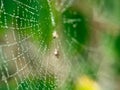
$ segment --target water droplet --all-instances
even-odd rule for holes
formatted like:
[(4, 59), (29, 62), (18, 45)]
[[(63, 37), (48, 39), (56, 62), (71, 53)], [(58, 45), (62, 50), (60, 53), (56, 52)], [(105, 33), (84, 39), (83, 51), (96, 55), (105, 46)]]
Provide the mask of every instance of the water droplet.
[(59, 37), (58, 36), (58, 35), (56, 31), (53, 32), (53, 37), (54, 39)]

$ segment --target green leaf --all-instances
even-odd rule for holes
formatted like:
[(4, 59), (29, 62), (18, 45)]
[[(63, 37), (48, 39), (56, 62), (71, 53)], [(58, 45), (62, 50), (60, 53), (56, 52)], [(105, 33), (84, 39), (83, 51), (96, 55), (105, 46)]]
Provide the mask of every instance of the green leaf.
[[(20, 1), (14, 0), (1, 0), (1, 5), (3, 5), (1, 10), (2, 10), (0, 18), (1, 24), (0, 23), (1, 33), (3, 30), (7, 30), (8, 31), (12, 29), (14, 30), (16, 34), (16, 38), (22, 40), (25, 38), (30, 36), (31, 34), (31, 39), (30, 37), (31, 42), (36, 43), (38, 46), (42, 43), (43, 48), (44, 47), (48, 47), (51, 41), (52, 36), (51, 35), (53, 29), (52, 29), (53, 27), (51, 19), (51, 13), (49, 4), (48, 0), (39, 0), (35, 1), (33, 0), (29, 2), (30, 1), (22, 0), (18, 0)], [(13, 28), (10, 28), (11, 27)]]
[(52, 76), (48, 76), (48, 75), (43, 78), (27, 79), (20, 83), (20, 87), (19, 85), (18, 90), (43, 90), (41, 89), (48, 90), (55, 90), (56, 86), (56, 82), (54, 77)]
[(64, 29), (63, 34), (64, 32), (65, 38), (67, 40), (64, 40), (68, 43), (66, 43), (67, 47), (67, 49), (70, 48), (72, 49), (69, 51), (73, 52), (75, 51), (80, 52), (80, 51), (82, 47), (80, 46), (85, 45), (86, 42), (88, 38), (89, 35), (88, 24), (89, 26), (86, 16), (76, 9), (71, 7), (69, 8), (64, 12), (63, 12), (62, 16), (63, 20), (63, 25)]

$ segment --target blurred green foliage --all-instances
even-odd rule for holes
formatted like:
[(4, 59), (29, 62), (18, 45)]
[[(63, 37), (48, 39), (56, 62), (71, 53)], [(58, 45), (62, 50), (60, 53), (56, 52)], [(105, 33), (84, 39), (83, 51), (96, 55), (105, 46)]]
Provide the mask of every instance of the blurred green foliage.
[(86, 41), (88, 41), (89, 31), (89, 27), (88, 29), (89, 24), (88, 24), (89, 22), (87, 18), (88, 17), (84, 17), (86, 16), (84, 15), (79, 11), (76, 9), (73, 8), (75, 7), (71, 7), (67, 9), (63, 12), (62, 17), (63, 21), (62, 22), (64, 27), (63, 31), (65, 36), (66, 42), (67, 47), (68, 49), (71, 48), (69, 52), (68, 50), (68, 52), (80, 53), (80, 51), (82, 47), (81, 46), (85, 45)]

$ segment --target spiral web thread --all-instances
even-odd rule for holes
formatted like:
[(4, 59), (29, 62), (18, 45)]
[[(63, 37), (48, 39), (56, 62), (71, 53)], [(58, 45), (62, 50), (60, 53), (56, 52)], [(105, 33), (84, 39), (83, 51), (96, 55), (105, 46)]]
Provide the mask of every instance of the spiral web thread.
[[(39, 7), (36, 6), (32, 3), (37, 3), (35, 4), (40, 5), (38, 0), (26, 0), (26, 3), (23, 3), (22, 0), (11, 0), (16, 6), (16, 8), (11, 12), (13, 13), (6, 12), (5, 3), (3, 3), (8, 1), (4, 0), (0, 0), (0, 51), (0, 90), (15, 90), (13, 89), (20, 90), (25, 90), (29, 89), (34, 90), (53, 90), (51, 89), (58, 86), (53, 84), (56, 83), (50, 78), (53, 77), (58, 83), (62, 83), (61, 81), (65, 80), (65, 79), (68, 75), (70, 68), (71, 64), (67, 60), (67, 53), (64, 52), (64, 48), (62, 46), (61, 39), (58, 38), (53, 40), (53, 45), (52, 50), (51, 50), (47, 51), (47, 49), (48, 49), (46, 45), (43, 50), (43, 48), (44, 38), (41, 38), (40, 43), (36, 49), (36, 47), (33, 43), (28, 40), (30, 40), (34, 37), (36, 28), (39, 30), (39, 35), (41, 36), (43, 32), (41, 32), (40, 25), (39, 21), (34, 17), (39, 17), (38, 11), (39, 13)], [(102, 48), (94, 48), (82, 45), (81, 46), (89, 55), (89, 57), (94, 58), (99, 60), (98, 58), (102, 51), (100, 49)], [(60, 4), (61, 6), (62, 7), (57, 9), (62, 11), (61, 12), (65, 11), (69, 5), (67, 5), (64, 8), (64, 4), (68, 3), (67, 0), (61, 0), (64, 1)], [(77, 58), (73, 58), (74, 62), (76, 62), (75, 64), (76, 68), (75, 72), (77, 72), (77, 68), (81, 68), (81, 72), (82, 71), (83, 67), (78, 64), (80, 63), (77, 63)], [(102, 70), (95, 74), (99, 73), (103, 76), (109, 79), (109, 76), (105, 76), (108, 74), (104, 73), (104, 69), (102, 73), (101, 72)], [(73, 38), (71, 42), (65, 40), (69, 46), (69, 48), (72, 44), (73, 41), (77, 43)], [(67, 23), (71, 23), (79, 20), (75, 19), (77, 20), (71, 20), (65, 22)], [(42, 77), (43, 82), (42, 87), (40, 82), (34, 81), (35, 80), (41, 80)], [(21, 7), (23, 10), (22, 12), (22, 16), (19, 15), (20, 9)], [(81, 60), (85, 61), (86, 57), (85, 59), (81, 54)], [(50, 86), (49, 87), (44, 83), (49, 82)], [(59, 55), (60, 53), (60, 56), (55, 57), (56, 52)], [(20, 21), (20, 25), (18, 25), (17, 21)], [(30, 34), (28, 34), (26, 30), (29, 30)], [(9, 19), (10, 17), (12, 21), (10, 23)], [(72, 0), (70, 0), (69, 4), (71, 4)], [(30, 15), (30, 19), (28, 18), (28, 14)], [(25, 11), (26, 12), (28, 13), (26, 15)], [(54, 54), (54, 50), (56, 51)], [(12, 7), (7, 6), (10, 8)], [(108, 62), (107, 62), (105, 63), (110, 63)]]
[[(33, 37), (34, 33), (35, 35), (34, 30), (36, 30), (36, 26), (38, 29), (40, 24), (38, 21), (35, 17), (37, 17), (39, 16), (38, 11), (38, 7), (33, 5), (35, 4), (33, 3), (37, 3), (39, 6), (39, 2), (36, 0), (26, 0), (26, 1), (28, 4), (23, 3), (21, 0), (11, 0), (11, 3), (13, 3), (18, 6), (11, 12), (13, 13), (6, 12), (5, 3), (8, 1), (0, 0), (0, 21), (1, 27), (0, 25), (1, 30), (1, 34), (3, 29), (5, 32), (1, 38), (0, 51), (0, 82), (1, 84), (0, 89), (11, 90), (18, 89), (22, 90), (21, 89), (25, 90), (26, 89), (37, 90), (41, 89), (42, 90), (46, 90), (47, 86), (44, 83), (48, 81), (51, 86), (50, 85), (50, 90), (53, 88), (54, 88), (55, 85), (51, 85), (54, 84), (54, 81), (49, 80), (49, 79), (46, 81), (46, 76), (51, 78), (52, 76), (52, 74), (47, 74), (49, 73), (47, 69), (49, 68), (48, 63), (49, 58), (51, 57), (50, 54), (46, 57), (48, 58), (41, 57), (44, 56), (45, 56), (47, 47), (45, 46), (43, 51), (42, 52), (40, 51), (43, 45), (42, 46), (42, 42), (44, 42), (44, 39), (41, 39), (40, 44), (36, 50), (36, 47), (31, 42), (27, 42)], [(33, 80), (38, 80), (39, 77), (39, 79), (42, 78), (43, 80), (43, 85), (41, 87), (41, 84), (39, 83), (34, 82)], [(21, 8), (23, 9), (22, 14), (22, 18), (20, 15), (19, 17), (20, 8)], [(26, 29), (30, 29), (31, 34), (28, 35), (27, 32), (25, 32)], [(7, 16), (8, 17), (12, 19), (12, 22), (9, 23)], [(17, 20), (21, 21), (20, 22), (20, 26), (18, 26)], [(30, 15), (31, 19), (26, 18), (28, 17), (27, 15), (28, 14)], [(43, 62), (42, 60), (46, 59), (46, 62)], [(39, 35), (41, 35), (41, 31), (39, 31)], [(54, 77), (53, 75), (53, 78), (57, 78), (56, 76)], [(20, 31), (18, 32), (16, 34), (16, 31)], [(25, 13), (26, 11), (28, 13), (26, 14)], [(11, 85), (11, 83), (13, 84), (15, 85)], [(7, 6), (10, 8), (12, 7)], [(42, 64), (45, 63), (47, 64)], [(40, 75), (43, 74), (45, 75)], [(35, 49), (35, 53), (34, 51)], [(44, 66), (44, 70), (43, 68)]]

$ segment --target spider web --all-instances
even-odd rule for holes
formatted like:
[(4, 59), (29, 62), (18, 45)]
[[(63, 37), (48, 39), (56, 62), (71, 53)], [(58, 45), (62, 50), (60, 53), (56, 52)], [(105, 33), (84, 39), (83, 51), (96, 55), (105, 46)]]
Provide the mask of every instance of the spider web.
[[(84, 61), (85, 63), (85, 57), (81, 55), (80, 54), (78, 59), (77, 55), (76, 58), (71, 56), (69, 58), (69, 53), (66, 53), (71, 51), (71, 47), (66, 51), (64, 50), (62, 41), (63, 39), (61, 32), (57, 31), (58, 37), (55, 34), (55, 38), (53, 38), (51, 47), (50, 49), (45, 43), (46, 38), (42, 37), (45, 32), (41, 29), (41, 24), (39, 20), (38, 20), (40, 15), (39, 10), (43, 9), (44, 8), (40, 6), (40, 4), (39, 0), (7, 0), (0, 0), (0, 53), (0, 89), (5, 90), (15, 90), (13, 89), (20, 90), (53, 90), (58, 87), (62, 86), (68, 77), (70, 73), (77, 74), (79, 73), (79, 68), (81, 68), (81, 72), (86, 68), (87, 64), (82, 66), (79, 65), (81, 65), (78, 61), (79, 57), (83, 63)], [(80, 45), (89, 55), (89, 57), (100, 60), (98, 58), (103, 51), (100, 51), (101, 48), (95, 48), (87, 46), (80, 44)], [(56, 8), (58, 9), (56, 10), (63, 12), (71, 5), (73, 0), (64, 0), (60, 0), (56, 3), (56, 6), (59, 5), (61, 6)], [(79, 43), (73, 38), (71, 41), (65, 40), (66, 44), (70, 47), (72, 46), (72, 43)], [(77, 22), (81, 21), (78, 19), (73, 19), (75, 20), (70, 20), (64, 22), (66, 23), (70, 23)], [(54, 24), (55, 26), (54, 18), (50, 12), (52, 24)], [(57, 29), (59, 30), (62, 28), (58, 26), (52, 33), (56, 33)], [(16, 7), (9, 7), (6, 2), (12, 3), (11, 4)], [(104, 76), (108, 78), (110, 76), (106, 76), (105, 71), (101, 73), (105, 75), (102, 76)], [(7, 10), (7, 8), (12, 8), (12, 11)], [(71, 64), (70, 59), (71, 59), (73, 64), (75, 65)], [(39, 40), (37, 41), (33, 40), (35, 39)], [(99, 62), (95, 63), (98, 65)], [(100, 74), (101, 71), (98, 70)], [(48, 3), (49, 5), (49, 1), (47, 1)], [(96, 76), (98, 73), (97, 71)], [(34, 37), (37, 36), (39, 37)], [(102, 67), (103, 63), (101, 66)]]
[[(59, 80), (57, 77), (63, 78), (62, 74), (59, 74), (59, 77), (57, 73), (63, 73), (64, 71), (65, 70), (61, 71), (64, 65), (60, 66), (60, 65), (65, 63), (62, 59), (61, 63), (57, 66), (55, 67), (55, 64), (58, 64), (58, 59), (54, 56), (53, 52), (49, 52), (48, 47), (43, 45), (44, 41), (44, 37), (39, 40), (40, 44), (38, 42), (36, 47), (35, 44), (34, 40), (33, 43), (31, 41), (36, 33), (35, 32), (36, 28), (38, 31), (40, 37), (42, 33), (40, 29), (40, 24), (37, 18), (39, 17), (39, 11), (41, 7), (39, 5), (40, 2), (36, 0), (27, 0), (24, 2), (21, 0), (11, 0), (7, 1), (9, 2), (8, 4), (6, 0), (1, 0), (0, 3), (0, 25), (2, 35), (1, 39), (2, 39), (0, 46), (0, 82), (2, 86), (0, 86), (1, 89), (10, 90), (18, 89), (19, 90), (42, 90), (46, 90), (50, 89), (51, 90), (55, 88), (56, 86), (55, 82), (56, 82), (57, 78), (59, 83)], [(6, 6), (10, 3), (16, 7), (12, 7)], [(13, 8), (13, 9), (10, 13), (7, 9), (7, 8)], [(51, 85), (47, 86), (46, 82)], [(27, 30), (29, 30), (29, 34), (28, 35)], [(50, 53), (46, 53), (46, 49), (47, 51)], [(55, 72), (55, 68), (56, 69), (57, 72)], [(52, 63), (50, 60), (52, 60), (53, 59)], [(38, 82), (43, 82), (41, 83)]]

